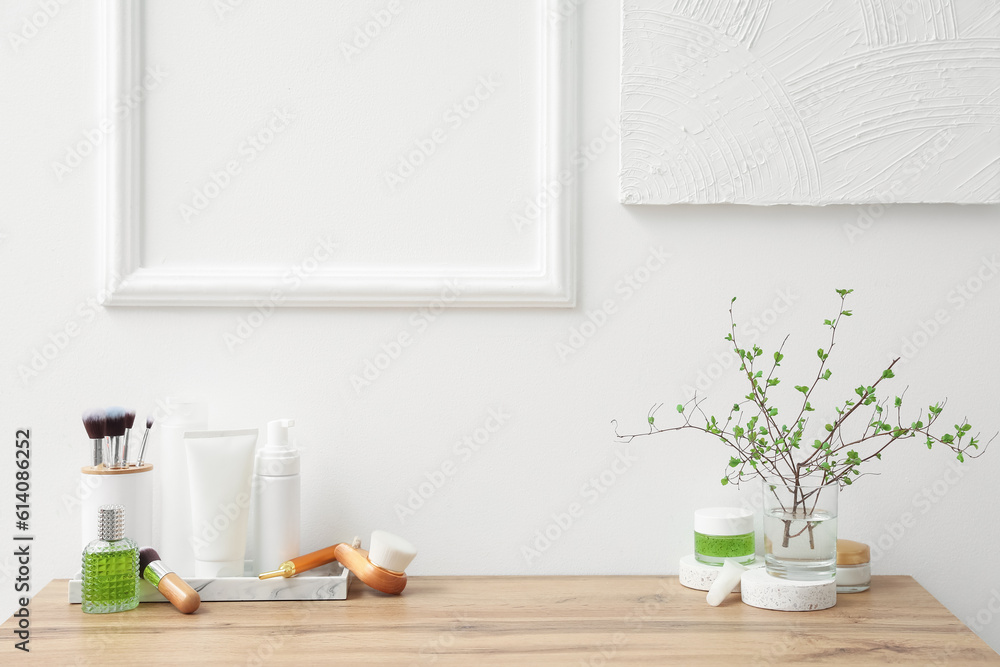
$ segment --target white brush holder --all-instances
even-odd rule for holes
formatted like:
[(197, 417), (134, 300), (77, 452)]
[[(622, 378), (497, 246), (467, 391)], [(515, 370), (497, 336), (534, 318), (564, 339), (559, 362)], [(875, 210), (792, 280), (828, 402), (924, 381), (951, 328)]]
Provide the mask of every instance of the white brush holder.
[(152, 519), (153, 465), (147, 464), (122, 469), (109, 469), (102, 466), (89, 466), (81, 469), (80, 486), (78, 490), (81, 501), (81, 551), (92, 541), (98, 537), (98, 510), (101, 505), (118, 504), (125, 508), (125, 535), (135, 541), (139, 547), (152, 545)]

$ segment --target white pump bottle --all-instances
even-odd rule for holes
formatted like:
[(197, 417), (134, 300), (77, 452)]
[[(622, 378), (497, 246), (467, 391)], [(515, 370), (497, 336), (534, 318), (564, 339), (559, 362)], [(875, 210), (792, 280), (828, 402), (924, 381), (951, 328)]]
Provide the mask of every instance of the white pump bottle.
[(285, 419), (268, 422), (268, 439), (266, 445), (257, 452), (253, 485), (253, 546), (254, 572), (258, 574), (274, 569), (284, 562), (300, 555), (300, 459), (298, 451), (290, 445), (288, 431), (295, 421)]

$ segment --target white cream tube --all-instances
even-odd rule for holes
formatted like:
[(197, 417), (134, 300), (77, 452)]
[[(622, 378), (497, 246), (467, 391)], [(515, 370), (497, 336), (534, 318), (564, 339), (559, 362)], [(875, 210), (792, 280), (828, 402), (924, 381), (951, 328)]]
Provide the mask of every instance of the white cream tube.
[(255, 446), (258, 436), (258, 429), (225, 431), (197, 431), (185, 433), (184, 438), (190, 483), (192, 528), (191, 541), (195, 556), (195, 577), (200, 578), (237, 577), (243, 574)]

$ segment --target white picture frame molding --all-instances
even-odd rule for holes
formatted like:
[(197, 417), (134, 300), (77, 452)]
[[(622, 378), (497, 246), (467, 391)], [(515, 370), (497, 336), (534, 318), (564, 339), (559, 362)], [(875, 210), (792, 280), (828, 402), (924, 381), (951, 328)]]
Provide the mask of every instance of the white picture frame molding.
[[(420, 305), (447, 296), (463, 307), (574, 307), (576, 292), (576, 180), (573, 176), (559, 197), (550, 199), (535, 224), (540, 249), (538, 266), (483, 270), (400, 268), (388, 271), (379, 269), (320, 269), (293, 291), (281, 290), (285, 269), (267, 270), (253, 267), (157, 268), (141, 266), (140, 173), (142, 141), (141, 114), (132, 114), (114, 127), (105, 146), (100, 221), (104, 237), (100, 296), (105, 306), (251, 306), (265, 301), (284, 306), (337, 306), (364, 307)], [(538, 2), (544, 37), (539, 118), (539, 186), (572, 169), (571, 157), (576, 141), (577, 44), (575, 15), (558, 12), (559, 0)], [(139, 40), (141, 33), (141, 8), (135, 0), (102, 0), (105, 77), (102, 88), (102, 106), (106, 117), (113, 118), (113, 104), (139, 85), (143, 70)]]

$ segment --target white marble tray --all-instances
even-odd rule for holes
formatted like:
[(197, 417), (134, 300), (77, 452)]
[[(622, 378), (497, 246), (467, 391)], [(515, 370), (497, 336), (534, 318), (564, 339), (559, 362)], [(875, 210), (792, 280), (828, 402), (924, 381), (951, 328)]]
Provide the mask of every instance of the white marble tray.
[[(254, 576), (208, 579), (185, 579), (199, 594), (203, 602), (236, 601), (309, 600), (345, 600), (347, 596), (350, 572), (336, 562), (310, 571), (306, 574), (288, 578), (279, 577), (262, 581)], [(164, 602), (168, 601), (146, 580), (140, 580), (140, 602)], [(82, 600), (82, 581), (79, 574), (69, 581), (68, 596), (70, 604), (80, 604)]]

